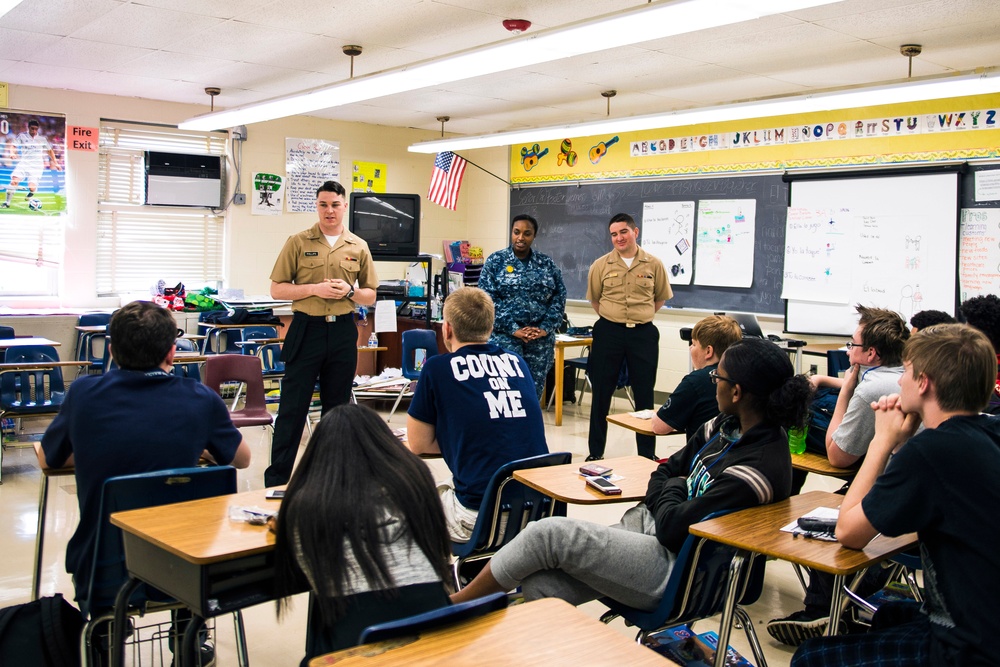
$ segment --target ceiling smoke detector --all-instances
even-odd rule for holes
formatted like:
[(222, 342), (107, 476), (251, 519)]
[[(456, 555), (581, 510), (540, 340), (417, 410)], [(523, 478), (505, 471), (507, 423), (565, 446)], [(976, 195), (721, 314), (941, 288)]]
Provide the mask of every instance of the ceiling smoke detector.
[(522, 19), (507, 19), (502, 22), (505, 29), (516, 35), (518, 35), (530, 28), (532, 22)]

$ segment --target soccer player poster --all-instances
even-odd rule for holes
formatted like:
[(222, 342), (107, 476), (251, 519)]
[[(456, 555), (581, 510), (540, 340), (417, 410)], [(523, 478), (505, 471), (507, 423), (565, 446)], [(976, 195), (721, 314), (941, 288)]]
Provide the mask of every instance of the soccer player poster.
[(66, 120), (63, 115), (49, 115), (0, 109), (0, 214), (11, 215), (58, 215), (66, 213), (65, 179), (64, 175), (65, 155)]

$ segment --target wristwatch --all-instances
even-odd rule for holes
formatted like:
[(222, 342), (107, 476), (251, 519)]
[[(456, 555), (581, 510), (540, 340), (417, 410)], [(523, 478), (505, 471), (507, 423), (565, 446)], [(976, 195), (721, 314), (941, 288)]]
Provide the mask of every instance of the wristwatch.
[(351, 288), (344, 298), (349, 299), (350, 299), (354, 296), (355, 292), (355, 290), (352, 286)]

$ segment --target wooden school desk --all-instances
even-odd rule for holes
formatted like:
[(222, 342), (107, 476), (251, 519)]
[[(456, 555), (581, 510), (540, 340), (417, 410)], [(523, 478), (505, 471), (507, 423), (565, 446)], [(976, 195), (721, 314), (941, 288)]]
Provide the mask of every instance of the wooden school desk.
[(568, 340), (561, 340), (557, 337), (555, 344), (555, 359), (554, 363), (555, 383), (554, 391), (555, 401), (555, 426), (562, 426), (563, 407), (562, 402), (564, 380), (565, 350), (569, 347), (578, 347), (591, 345), (593, 341), (592, 337), (579, 338), (575, 338)]
[[(917, 543), (916, 534), (911, 534), (893, 538), (878, 536), (862, 550), (847, 549), (838, 543), (806, 538), (781, 531), (779, 529), (818, 507), (838, 508), (844, 496), (822, 491), (812, 491), (780, 502), (751, 508), (692, 525), (689, 530), (691, 534), (735, 547), (745, 552), (753, 552), (787, 561), (834, 575), (835, 580), (827, 634), (834, 635), (838, 626), (845, 597), (843, 591), (845, 578), (910, 548)], [(728, 639), (735, 603), (735, 589), (729, 591), (719, 629), (720, 645)]]
[(629, 413), (621, 413), (619, 414), (610, 414), (605, 418), (608, 422), (636, 432), (641, 434), (653, 436), (658, 435), (653, 432), (651, 424), (652, 419), (642, 419)]
[[(111, 523), (122, 529), (126, 563), (130, 576), (118, 598), (134, 589), (137, 582), (144, 582), (177, 599), (193, 611), (195, 618), (188, 625), (184, 641), (184, 657), (193, 656), (197, 648), (197, 634), (205, 619), (275, 599), (273, 554), (275, 539), (266, 526), (257, 526), (229, 520), (229, 508), (255, 506), (277, 510), (280, 501), (265, 499), (265, 489), (117, 513), (111, 515)], [(122, 615), (114, 627), (124, 627), (124, 609), (116, 603), (116, 613)]]
[(343, 650), (311, 659), (308, 667), (351, 666), (378, 667), (382, 666), (437, 667), (441, 665), (474, 665), (478, 667), (506, 667), (510, 665), (545, 665), (549, 667), (576, 667), (593, 664), (616, 664), (640, 667), (666, 667), (674, 663), (582, 612), (563, 600), (549, 598), (512, 606), (463, 623), (428, 631), (416, 636), (393, 639)]
[(514, 479), (559, 501), (576, 504), (598, 504), (644, 500), (650, 475), (658, 466), (657, 462), (637, 455), (607, 459), (596, 463), (613, 469), (613, 476), (619, 476), (623, 478), (611, 481), (622, 489), (621, 495), (606, 495), (588, 486), (579, 472), (579, 463), (520, 470), (514, 471)]
[(0, 339), (0, 350), (14, 347), (31, 346), (52, 346), (56, 347), (61, 346), (60, 342), (40, 337), (18, 337), (20, 338)]
[(826, 457), (809, 451), (798, 454), (791, 454), (792, 467), (801, 470), (812, 473), (844, 479), (851, 479), (856, 473), (861, 464), (852, 466), (848, 468), (839, 468), (832, 465)]

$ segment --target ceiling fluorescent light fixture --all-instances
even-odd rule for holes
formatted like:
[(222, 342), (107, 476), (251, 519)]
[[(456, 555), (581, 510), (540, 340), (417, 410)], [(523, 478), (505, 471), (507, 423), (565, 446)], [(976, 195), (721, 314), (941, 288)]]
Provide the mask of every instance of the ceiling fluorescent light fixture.
[(24, 0), (0, 0), (0, 18), (6, 14), (22, 2)]
[(399, 68), (292, 95), (190, 118), (178, 126), (187, 130), (212, 130), (296, 115), (515, 69), (714, 27), (747, 21), (774, 14), (794, 11), (840, 1), (833, 0), (682, 0), (649, 5), (516, 38), (436, 59), (416, 63)]
[(622, 132), (638, 131), (775, 116), (947, 98), (1000, 92), (1000, 75), (994, 73), (982, 74), (850, 90), (771, 99), (745, 103), (684, 110), (643, 116), (602, 119), (598, 121), (521, 130), (479, 136), (437, 140), (414, 144), (409, 147), (410, 152), (431, 153), (503, 146), (525, 143)]

